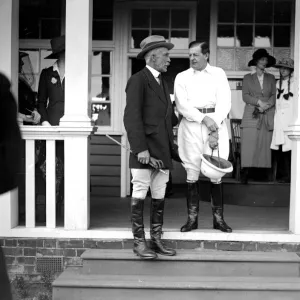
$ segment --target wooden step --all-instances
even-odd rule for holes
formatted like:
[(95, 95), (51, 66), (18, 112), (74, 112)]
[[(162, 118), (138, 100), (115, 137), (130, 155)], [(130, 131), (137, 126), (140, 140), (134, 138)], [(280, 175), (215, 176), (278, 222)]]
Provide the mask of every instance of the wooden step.
[(135, 255), (131, 249), (125, 250), (110, 250), (91, 249), (86, 251), (82, 254), (83, 264), (83, 268), (82, 272), (86, 274), (119, 275), (150, 275), (159, 274), (163, 276), (255, 276), (294, 277), (299, 277), (300, 257), (294, 253), (281, 253), (251, 252), (213, 251), (181, 250), (177, 250), (177, 255), (172, 257), (164, 256), (159, 255), (159, 259), (152, 261), (148, 261), (142, 260)]
[(278, 277), (234, 277), (214, 276), (208, 277), (182, 276), (142, 275), (112, 275), (84, 274), (80, 268), (69, 268), (56, 279), (53, 284), (53, 300), (76, 300), (100, 299), (111, 300), (118, 300), (127, 299), (133, 300), (137, 299), (150, 300), (167, 300), (165, 299), (180, 300), (184, 299), (193, 300), (212, 300), (223, 300), (227, 299), (234, 300), (254, 300), (252, 299), (261, 300), (296, 300), (300, 299), (300, 278)]

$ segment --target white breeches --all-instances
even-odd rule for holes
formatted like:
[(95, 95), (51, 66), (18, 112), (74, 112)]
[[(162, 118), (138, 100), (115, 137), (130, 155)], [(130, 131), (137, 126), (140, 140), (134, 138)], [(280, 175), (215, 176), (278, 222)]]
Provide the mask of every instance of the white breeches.
[(166, 185), (169, 180), (169, 170), (164, 170), (166, 174), (154, 169), (131, 169), (133, 188), (132, 197), (140, 199), (145, 199), (150, 186), (151, 193), (152, 199), (163, 199), (165, 195)]
[[(178, 131), (178, 139), (179, 153), (180, 157), (183, 162), (183, 165), (187, 173), (187, 181), (194, 181), (198, 180), (200, 173), (201, 162), (201, 158), (200, 154), (205, 154), (212, 155), (212, 150), (209, 146), (208, 141), (208, 134), (209, 132), (207, 128), (204, 124), (200, 124), (196, 122), (191, 122), (183, 118), (180, 123)], [(229, 155), (229, 139), (226, 122), (223, 122), (218, 130), (219, 136), (218, 145), (219, 143), (219, 153), (220, 157), (227, 160)], [(213, 156), (218, 156), (218, 151), (217, 149), (213, 151)], [(215, 182), (220, 182), (221, 180), (213, 181)]]

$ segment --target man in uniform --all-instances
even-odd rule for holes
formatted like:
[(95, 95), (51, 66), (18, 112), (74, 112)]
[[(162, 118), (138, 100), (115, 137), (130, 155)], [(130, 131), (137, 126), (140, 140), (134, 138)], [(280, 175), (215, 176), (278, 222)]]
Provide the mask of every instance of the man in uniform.
[[(164, 37), (155, 35), (145, 38), (140, 45), (142, 50), (136, 58), (146, 60), (146, 67), (131, 77), (128, 82), (126, 88), (126, 106), (124, 114), (124, 124), (132, 152), (130, 155), (129, 166), (131, 169), (133, 188), (131, 203), (131, 218), (134, 241), (133, 251), (142, 259), (153, 259), (157, 258), (157, 254), (172, 256), (176, 254), (175, 250), (166, 247), (161, 240), (163, 220), (166, 185), (169, 179), (169, 171), (172, 167), (172, 159), (176, 154), (173, 141), (172, 122), (173, 109), (168, 90), (167, 85), (160, 74), (166, 72), (170, 63), (169, 50), (175, 46), (165, 41)], [(152, 197), (151, 202), (150, 233), (151, 239), (150, 248), (146, 243), (145, 238), (143, 217), (144, 203), (149, 187), (150, 187)]]
[[(222, 159), (227, 159), (229, 154), (229, 139), (225, 120), (231, 108), (231, 94), (229, 84), (224, 71), (220, 68), (211, 66), (208, 62), (209, 58), (209, 47), (207, 43), (194, 41), (190, 43), (189, 50), (190, 68), (178, 74), (175, 80), (175, 99), (177, 108), (179, 112), (183, 117), (180, 124), (178, 132), (178, 138), (179, 154), (187, 173), (187, 196), (188, 218), (186, 224), (182, 226), (181, 231), (186, 232), (198, 228), (199, 196), (199, 186), (198, 179), (200, 174), (201, 158), (200, 154), (219, 155)], [(221, 178), (218, 180), (211, 180), (210, 187), (210, 194), (213, 218), (213, 228), (218, 229), (224, 232), (231, 232), (232, 230), (226, 223), (223, 218), (223, 195)]]

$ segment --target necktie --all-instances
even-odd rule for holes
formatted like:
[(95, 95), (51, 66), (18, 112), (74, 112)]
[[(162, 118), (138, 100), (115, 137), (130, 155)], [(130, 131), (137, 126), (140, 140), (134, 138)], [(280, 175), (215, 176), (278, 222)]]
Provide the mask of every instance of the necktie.
[(160, 86), (161, 84), (162, 86), (162, 81), (161, 74), (159, 74), (157, 78), (159, 80), (157, 80)]

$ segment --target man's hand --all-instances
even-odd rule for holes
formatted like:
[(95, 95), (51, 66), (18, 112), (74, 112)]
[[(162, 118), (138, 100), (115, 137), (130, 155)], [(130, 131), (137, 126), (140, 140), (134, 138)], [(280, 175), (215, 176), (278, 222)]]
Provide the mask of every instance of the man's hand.
[(51, 124), (47, 121), (43, 121), (42, 124), (42, 126), (51, 126)]
[(209, 143), (209, 147), (214, 150), (215, 149), (218, 147), (218, 140), (219, 138), (218, 133), (216, 130), (215, 132), (211, 132), (209, 135), (208, 141)]
[(138, 156), (138, 161), (143, 164), (148, 164), (150, 160), (150, 154), (148, 150), (144, 150), (146, 151), (143, 151), (139, 153), (138, 152), (137, 158)]
[(211, 118), (207, 116), (206, 115), (202, 121), (208, 129), (209, 131), (213, 131), (213, 132), (218, 130), (218, 127), (215, 121)]
[(38, 124), (40, 122), (41, 116), (35, 109), (32, 113), (33, 121), (34, 124)]
[(154, 158), (152, 157), (150, 157), (150, 161), (149, 163), (153, 168), (158, 169), (164, 168), (164, 165), (162, 161)]

